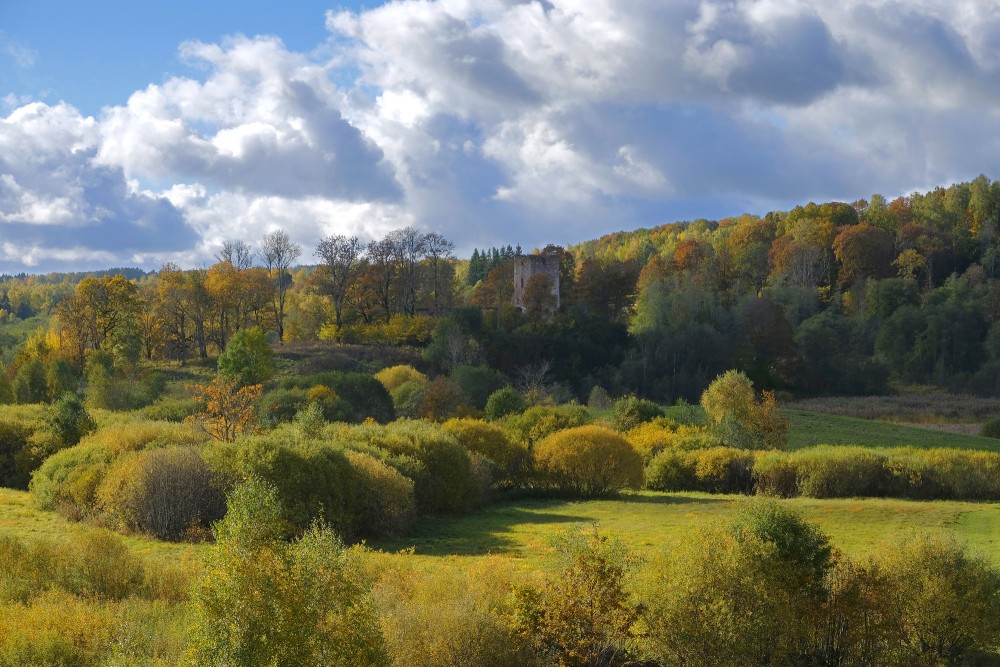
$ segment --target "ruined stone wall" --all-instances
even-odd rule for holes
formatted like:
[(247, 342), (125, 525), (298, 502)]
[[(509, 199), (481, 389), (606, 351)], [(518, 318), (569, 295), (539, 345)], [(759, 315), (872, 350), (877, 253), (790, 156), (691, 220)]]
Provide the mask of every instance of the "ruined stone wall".
[(524, 289), (531, 277), (539, 273), (547, 275), (550, 279), (556, 311), (559, 307), (560, 279), (560, 255), (556, 252), (526, 255), (515, 258), (514, 271), (514, 305), (520, 309), (525, 311), (524, 294)]

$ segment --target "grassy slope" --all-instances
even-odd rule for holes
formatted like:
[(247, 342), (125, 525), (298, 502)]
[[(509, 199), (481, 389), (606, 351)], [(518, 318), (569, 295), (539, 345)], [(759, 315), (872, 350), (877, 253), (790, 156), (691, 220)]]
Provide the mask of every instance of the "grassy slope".
[[(63, 542), (71, 532), (77, 530), (85, 530), (88, 526), (68, 521), (57, 513), (38, 510), (31, 504), (30, 495), (26, 492), (0, 488), (0, 535), (7, 535), (28, 541), (43, 540), (51, 542)], [(172, 561), (188, 558), (199, 558), (209, 546), (202, 544), (168, 543), (142, 537), (129, 536), (124, 538), (135, 553), (151, 560)]]
[[(421, 560), (435, 560), (443, 556), (477, 556), (489, 553), (509, 555), (523, 560), (526, 567), (544, 566), (549, 560), (552, 536), (564, 530), (580, 531), (595, 523), (602, 529), (619, 535), (639, 553), (647, 555), (713, 521), (730, 519), (742, 503), (753, 501), (744, 496), (717, 496), (695, 493), (670, 494), (643, 492), (612, 500), (581, 502), (535, 499), (501, 503), (467, 517), (422, 519), (409, 537), (369, 545), (391, 551), (412, 548)], [(913, 531), (945, 531), (1000, 566), (1000, 503), (923, 502), (877, 499), (821, 500), (811, 499), (780, 500), (796, 508), (830, 535), (833, 544), (849, 555), (862, 556)]]
[(923, 448), (940, 447), (961, 448), (1000, 451), (1000, 440), (923, 428), (792, 409), (785, 409), (784, 413), (791, 419), (788, 449), (795, 449), (820, 444), (879, 446), (886, 447), (911, 446)]

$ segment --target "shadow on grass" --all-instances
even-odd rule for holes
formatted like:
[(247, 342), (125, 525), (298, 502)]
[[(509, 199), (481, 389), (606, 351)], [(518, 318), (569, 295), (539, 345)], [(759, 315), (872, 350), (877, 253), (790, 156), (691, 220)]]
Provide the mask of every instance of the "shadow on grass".
[(607, 499), (624, 503), (670, 505), (693, 504), (726, 503), (750, 497), (741, 495), (717, 495), (707, 494), (691, 495), (653, 494), (625, 494)]
[[(391, 552), (412, 548), (415, 554), (430, 556), (477, 556), (494, 553), (517, 555), (525, 540), (512, 539), (509, 535), (520, 526), (555, 526), (578, 523), (581, 528), (594, 524), (594, 516), (584, 516), (585, 510), (581, 506), (591, 502), (606, 502), (621, 503), (623, 512), (628, 513), (628, 504), (665, 505), (728, 503), (741, 496), (644, 494), (623, 494), (616, 497), (587, 500), (575, 500), (553, 497), (510, 499), (491, 505), (464, 516), (429, 517), (418, 520), (408, 535), (399, 539), (371, 542), (369, 546)], [(529, 528), (526, 532), (539, 534)]]
[(518, 525), (549, 525), (579, 523), (591, 523), (591, 518), (572, 514), (537, 511), (566, 505), (565, 501), (545, 499), (512, 504), (508, 503), (491, 506), (468, 515), (455, 517), (430, 517), (419, 520), (409, 534), (405, 537), (389, 541), (372, 542), (369, 546), (387, 551), (395, 551), (411, 548), (419, 555), (440, 556), (462, 555), (476, 556), (494, 553), (513, 553), (520, 543), (504, 535)]

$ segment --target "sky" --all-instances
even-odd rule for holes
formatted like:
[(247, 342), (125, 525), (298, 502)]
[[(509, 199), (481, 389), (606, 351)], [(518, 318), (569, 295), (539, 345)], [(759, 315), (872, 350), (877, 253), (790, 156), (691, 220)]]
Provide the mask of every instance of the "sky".
[(304, 247), (301, 261), (311, 263), (318, 240), (333, 234), (356, 235), (366, 241), (407, 225), (444, 234), (464, 257), (476, 246), (574, 244), (603, 234), (676, 221), (782, 210), (810, 201), (851, 201), (877, 192), (892, 197), (1000, 171), (1000, 2), (985, 0), (399, 0), (392, 2), (130, 1), (0, 0), (0, 273), (63, 271), (125, 266), (154, 269), (169, 261), (187, 267), (210, 265), (224, 240), (256, 241), (281, 228)]

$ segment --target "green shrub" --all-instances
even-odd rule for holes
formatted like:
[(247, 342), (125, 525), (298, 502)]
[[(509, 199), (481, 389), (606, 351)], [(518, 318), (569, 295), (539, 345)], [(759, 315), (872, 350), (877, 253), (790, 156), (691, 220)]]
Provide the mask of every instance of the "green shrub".
[(754, 474), (754, 485), (757, 494), (787, 498), (799, 495), (798, 476), (798, 470), (795, 460), (786, 453), (777, 451), (766, 451), (762, 452), (755, 452)]
[(1000, 417), (995, 417), (986, 421), (982, 426), (980, 430), (980, 435), (984, 437), (996, 438), (1000, 438)]
[(645, 467), (644, 476), (646, 488), (659, 491), (689, 491), (697, 489), (696, 462), (688, 457), (685, 451), (673, 449), (665, 449), (655, 455)]
[(889, 581), (891, 597), (901, 630), (897, 664), (963, 664), (973, 651), (992, 652), (1000, 643), (1000, 572), (982, 558), (969, 555), (965, 548), (946, 538), (925, 536), (912, 538), (885, 548), (879, 554), (876, 562)]
[(278, 388), (265, 393), (260, 400), (260, 417), (261, 421), (272, 426), (282, 423), (289, 423), (300, 410), (308, 403), (307, 390), (303, 388)]
[(322, 519), (348, 540), (352, 539), (361, 500), (360, 481), (343, 451), (310, 443), (302, 443), (281, 434), (245, 437), (233, 445), (212, 445), (206, 453), (206, 459), (211, 469), (223, 479), (238, 483), (248, 479), (259, 479), (275, 489), (281, 504), (286, 530), (293, 534), (302, 534), (315, 520)]
[(314, 525), (300, 540), (290, 543), (281, 539), (283, 528), (279, 493), (260, 480), (252, 479), (237, 486), (229, 496), (227, 516), (214, 527), (216, 546), (210, 553), (194, 597), (194, 623), (190, 633), (188, 665), (319, 665), (372, 667), (386, 663), (384, 646), (369, 593), (371, 584), (359, 564), (356, 553), (345, 548), (335, 534), (322, 525)]
[(509, 415), (500, 423), (514, 441), (529, 445), (560, 431), (590, 424), (591, 416), (587, 408), (577, 405), (564, 405), (562, 406), (536, 406), (529, 408), (522, 413)]
[(501, 472), (502, 480), (510, 484), (520, 483), (528, 471), (530, 463), (530, 455), (526, 447), (519, 443), (515, 443), (510, 440), (505, 431), (498, 426), (478, 419), (463, 418), (449, 420), (443, 424), (443, 428), (457, 439), (465, 448), (482, 456), (496, 464)]
[(655, 403), (646, 399), (641, 399), (631, 395), (619, 399), (613, 404), (609, 418), (610, 424), (617, 430), (623, 432), (634, 428), (643, 423), (649, 422), (664, 415), (662, 408)]
[(416, 507), (413, 482), (393, 468), (373, 457), (362, 452), (347, 450), (345, 454), (350, 464), (361, 481), (359, 488), (360, 499), (352, 532), (359, 538), (375, 538), (397, 536), (405, 533), (411, 525), (416, 515)]
[(836, 498), (889, 495), (889, 475), (886, 469), (884, 453), (860, 447), (841, 447), (821, 446), (799, 451), (793, 457), (796, 461), (799, 493), (805, 496), (815, 498)]
[(612, 430), (597, 426), (581, 426), (560, 431), (547, 437), (536, 444), (533, 451), (535, 470), (541, 480), (562, 492), (581, 497), (593, 497), (617, 492), (625, 488), (638, 488), (642, 485), (643, 472), (641, 458), (626, 440)]
[(386, 426), (365, 424), (348, 428), (342, 433), (345, 441), (361, 447), (363, 452), (370, 448), (386, 452), (392, 457), (386, 461), (413, 480), (418, 511), (422, 514), (460, 512), (469, 510), (478, 497), (478, 487), (467, 450), (439, 425), (421, 421), (401, 420)]
[(417, 418), (419, 415), (420, 407), (427, 390), (427, 382), (420, 383), (416, 382), (405, 382), (391, 392), (392, 401), (397, 415), (402, 418)]
[(484, 407), (484, 417), (488, 420), (495, 421), (507, 416), (520, 413), (527, 409), (528, 405), (522, 394), (515, 388), (511, 386), (507, 386), (497, 390), (490, 394)]
[(309, 403), (318, 406), (322, 414), (322, 418), (328, 422), (346, 422), (351, 419), (352, 411), (350, 403), (343, 399), (332, 389), (324, 385), (316, 385), (307, 390), (306, 397)]
[(33, 431), (29, 426), (20, 423), (11, 421), (0, 421), (0, 486), (25, 489), (30, 479), (30, 473), (42, 462), (34, 460), (28, 451), (29, 441)]
[(156, 401), (140, 410), (140, 415), (147, 420), (154, 421), (184, 422), (187, 417), (197, 414), (201, 408), (198, 400), (162, 397)]
[(284, 378), (278, 386), (283, 389), (300, 389), (307, 390), (317, 385), (323, 385), (333, 390), (340, 397), (349, 403), (351, 408), (350, 421), (362, 422), (369, 417), (383, 424), (392, 421), (395, 417), (392, 398), (384, 386), (372, 376), (361, 373), (344, 373), (332, 371), (314, 375)]
[(96, 429), (96, 423), (87, 411), (79, 397), (75, 393), (67, 392), (52, 404), (45, 413), (44, 420), (48, 428), (60, 438), (65, 447), (77, 444), (81, 438)]
[(108, 448), (100, 444), (81, 444), (58, 452), (47, 459), (32, 476), (29, 486), (34, 504), (42, 510), (55, 510), (71, 519), (78, 520), (90, 514), (94, 506), (95, 494), (105, 471), (113, 458)]
[(507, 385), (508, 381), (505, 375), (494, 369), (484, 366), (458, 365), (451, 373), (450, 378), (454, 382), (476, 410), (483, 410), (490, 396)]
[(686, 457), (694, 462), (694, 471), (698, 490), (714, 493), (750, 493), (753, 488), (753, 454), (749, 451), (725, 447), (714, 447), (709, 449), (695, 450), (687, 453)]

